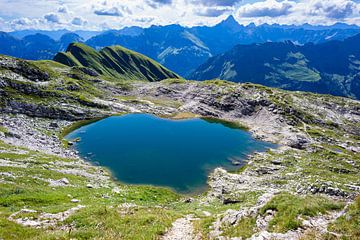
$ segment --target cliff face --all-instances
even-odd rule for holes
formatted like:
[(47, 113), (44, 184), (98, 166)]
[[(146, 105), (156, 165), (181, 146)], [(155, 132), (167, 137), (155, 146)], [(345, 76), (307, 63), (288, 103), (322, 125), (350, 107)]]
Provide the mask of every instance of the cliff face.
[[(334, 96), (280, 90), (253, 84), (239, 84), (221, 81), (210, 81), (198, 82), (173, 79), (153, 83), (121, 80), (114, 81), (82, 67), (70, 67), (51, 61), (31, 62), (0, 56), (0, 178), (1, 207), (0, 220), (7, 226), (4, 232), (0, 231), (0, 239), (15, 235), (21, 239), (54, 236), (69, 236), (79, 239), (85, 231), (90, 238), (100, 237), (97, 225), (101, 227), (101, 232), (108, 238), (122, 237), (126, 239), (142, 239), (174, 236), (195, 238), (200, 235), (205, 238), (266, 236), (276, 238), (295, 239), (312, 234), (321, 237), (332, 233), (356, 236), (356, 204), (351, 205), (360, 191), (359, 180), (360, 154), (360, 102), (353, 100)], [(168, 190), (147, 186), (128, 186), (112, 181), (108, 172), (100, 167), (90, 166), (77, 156), (76, 152), (64, 146), (62, 136), (80, 123), (74, 121), (104, 117), (112, 114), (144, 112), (172, 118), (204, 116), (219, 118), (247, 127), (256, 137), (277, 143), (280, 148), (261, 154), (253, 154), (244, 168), (232, 174), (218, 168), (209, 178), (209, 190), (205, 195), (191, 197), (180, 196)], [(347, 223), (342, 220), (351, 216)], [(241, 229), (253, 229), (246, 232)]]

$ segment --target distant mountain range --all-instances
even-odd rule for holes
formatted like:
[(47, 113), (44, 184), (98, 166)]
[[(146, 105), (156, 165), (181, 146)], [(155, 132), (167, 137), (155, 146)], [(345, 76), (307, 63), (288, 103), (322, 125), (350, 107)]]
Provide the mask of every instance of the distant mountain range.
[(71, 67), (76, 67), (88, 74), (95, 76), (100, 75), (119, 79), (130, 80), (134, 80), (157, 81), (170, 78), (178, 78), (180, 77), (153, 60), (143, 55), (119, 46), (106, 47), (98, 51), (82, 43), (71, 43), (65, 52), (60, 52), (54, 57), (54, 61), (58, 62)]
[(190, 79), (203, 80), (218, 78), (236, 82), (250, 82), (290, 90), (297, 90), (351, 97), (360, 99), (360, 34), (341, 41), (330, 41), (318, 44), (309, 43), (304, 45), (297, 45), (289, 41), (273, 43), (271, 42), (259, 44), (243, 45), (238, 45), (227, 52), (211, 58), (190, 75)]
[(9, 55), (15, 57), (22, 58), (30, 60), (40, 60), (51, 59), (60, 51), (65, 50), (70, 43), (75, 42), (80, 42), (84, 40), (78, 35), (74, 33), (67, 33), (61, 36), (58, 42), (46, 35), (41, 34), (29, 35), (21, 39), (16, 38), (4, 32), (0, 32), (0, 53), (5, 55)]
[[(265, 24), (258, 26), (252, 24), (245, 26), (240, 24), (230, 15), (226, 20), (214, 26), (204, 26), (187, 28), (179, 25), (157, 26), (152, 26), (148, 28), (130, 27), (119, 30), (112, 30), (103, 32), (79, 31), (75, 33), (68, 33), (67, 30), (45, 31), (28, 30), (0, 34), (0, 53), (27, 59), (52, 59), (58, 51), (65, 51), (65, 43), (84, 41), (88, 45), (98, 50), (107, 46), (120, 45), (143, 54), (159, 62), (168, 68), (185, 77), (195, 70), (201, 64), (211, 57), (225, 52), (238, 44), (246, 44), (283, 41), (288, 40), (298, 44), (313, 43), (320, 43), (332, 40), (342, 40), (360, 33), (360, 29), (357, 25), (337, 24), (330, 26), (314, 26), (306, 24), (301, 26), (289, 25), (271, 25)], [(64, 40), (63, 32), (67, 36)]]
[(90, 39), (90, 38), (102, 33), (101, 31), (89, 31), (83, 30), (71, 31), (64, 29), (60, 30), (21, 30), (10, 32), (8, 34), (16, 38), (21, 39), (27, 36), (32, 35), (38, 34), (45, 35), (51, 38), (56, 41), (59, 41), (61, 37), (65, 34), (72, 33), (74, 33), (81, 37), (82, 39), (86, 40)]

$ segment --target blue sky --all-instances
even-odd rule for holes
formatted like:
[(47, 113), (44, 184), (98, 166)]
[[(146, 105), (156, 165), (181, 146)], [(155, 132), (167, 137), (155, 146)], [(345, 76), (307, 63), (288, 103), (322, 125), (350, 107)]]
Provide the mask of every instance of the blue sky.
[(298, 24), (306, 23), (328, 25), (338, 22), (360, 25), (360, 0), (40, 0), (0, 0), (0, 30), (7, 31), (25, 29), (61, 29), (66, 28), (71, 30), (82, 29), (93, 30), (118, 29), (127, 26), (138, 26), (165, 25), (175, 23), (187, 26), (202, 25), (214, 25), (231, 14), (242, 24), (248, 24), (252, 22), (259, 24), (263, 23)]

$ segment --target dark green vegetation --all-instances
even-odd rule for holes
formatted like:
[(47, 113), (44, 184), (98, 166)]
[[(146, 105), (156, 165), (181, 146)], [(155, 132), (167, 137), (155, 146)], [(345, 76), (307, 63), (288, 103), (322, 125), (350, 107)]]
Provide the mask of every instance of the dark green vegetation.
[(218, 78), (236, 82), (250, 82), (272, 87), (282, 88), (288, 90), (308, 91), (325, 94), (329, 94), (354, 98), (360, 98), (360, 79), (359, 75), (360, 65), (360, 34), (342, 41), (331, 41), (316, 45), (308, 43), (302, 46), (296, 45), (290, 41), (275, 43), (270, 42), (261, 44), (243, 45), (238, 45), (231, 50), (223, 54), (214, 57), (210, 59), (196, 70), (190, 77), (191, 79), (202, 80)]
[[(119, 46), (107, 47), (99, 51), (99, 52), (92, 48), (80, 43), (74, 43), (69, 45), (69, 46), (65, 52), (58, 53), (54, 58), (54, 60), (65, 65), (72, 67), (88, 68), (96, 71), (89, 74), (95, 75), (102, 75), (108, 77), (129, 80), (136, 80), (157, 81), (169, 78), (178, 78), (180, 77), (151, 59), (145, 56)], [(89, 69), (84, 71), (90, 71)]]

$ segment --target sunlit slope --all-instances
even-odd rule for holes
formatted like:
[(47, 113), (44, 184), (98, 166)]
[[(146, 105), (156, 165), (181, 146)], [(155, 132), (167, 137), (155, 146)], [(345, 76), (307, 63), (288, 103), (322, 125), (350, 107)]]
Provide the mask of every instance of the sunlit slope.
[(58, 53), (54, 58), (55, 61), (70, 66), (86, 67), (95, 70), (98, 74), (110, 77), (132, 80), (158, 81), (169, 78), (179, 78), (179, 76), (173, 72), (167, 69), (155, 61), (143, 55), (119, 46), (106, 47), (98, 51), (84, 44), (78, 43), (71, 43), (66, 51)]

